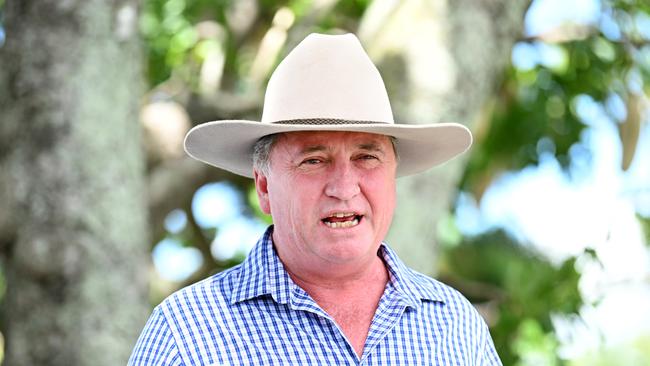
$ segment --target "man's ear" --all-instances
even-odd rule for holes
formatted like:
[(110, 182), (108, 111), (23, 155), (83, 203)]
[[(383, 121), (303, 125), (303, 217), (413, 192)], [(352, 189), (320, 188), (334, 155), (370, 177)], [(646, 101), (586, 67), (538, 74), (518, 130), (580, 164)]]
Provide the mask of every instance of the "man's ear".
[(254, 178), (256, 190), (261, 210), (266, 214), (271, 214), (267, 181), (267, 177), (261, 172), (254, 170)]

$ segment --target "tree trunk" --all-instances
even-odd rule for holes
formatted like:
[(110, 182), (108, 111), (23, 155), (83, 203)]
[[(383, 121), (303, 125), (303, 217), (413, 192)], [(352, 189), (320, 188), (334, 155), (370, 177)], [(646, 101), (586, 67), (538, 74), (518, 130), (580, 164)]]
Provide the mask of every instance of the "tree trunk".
[(8, 0), (5, 5), (6, 44), (0, 50), (0, 238), (8, 289), (3, 302), (3, 331), (6, 341), (6, 365), (124, 365), (148, 311), (146, 279), (148, 265), (147, 214), (145, 198), (144, 163), (139, 140), (138, 103), (142, 90), (141, 54), (137, 28), (137, 0)]
[[(483, 117), (484, 107), (496, 89), (510, 59), (510, 48), (522, 34), (524, 14), (530, 0), (438, 0), (432, 1), (409, 0), (400, 2), (390, 1), (376, 1), (368, 9), (360, 26), (359, 34), (379, 68), (386, 82), (397, 123), (461, 122), (477, 133), (476, 122)], [(398, 179), (398, 203), (388, 241), (408, 264), (418, 270), (428, 274), (435, 273), (435, 249), (437, 224), (453, 202), (456, 184), (461, 175), (466, 155), (422, 174)]]

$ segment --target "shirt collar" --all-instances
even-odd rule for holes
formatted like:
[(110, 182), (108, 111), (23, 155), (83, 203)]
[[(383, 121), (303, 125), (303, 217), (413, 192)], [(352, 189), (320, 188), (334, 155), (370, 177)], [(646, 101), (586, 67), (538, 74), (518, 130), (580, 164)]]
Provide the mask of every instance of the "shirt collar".
[[(289, 303), (292, 292), (298, 287), (293, 282), (286, 271), (275, 250), (272, 241), (273, 225), (271, 225), (259, 240), (240, 267), (239, 277), (234, 286), (232, 295), (230, 300), (231, 304), (262, 296), (271, 295), (277, 303)], [(437, 283), (429, 278), (408, 268), (389, 247), (386, 243), (382, 243), (378, 253), (383, 258), (389, 272), (391, 284), (396, 294), (407, 305), (418, 307), (423, 300), (444, 302), (444, 298), (436, 285)]]
[(442, 294), (438, 287), (438, 283), (430, 278), (409, 268), (401, 261), (397, 255), (386, 243), (382, 243), (378, 252), (384, 260), (390, 276), (390, 281), (397, 294), (406, 304), (414, 307), (418, 307), (422, 300), (431, 301), (445, 302), (445, 298)]
[(290, 278), (278, 256), (273, 246), (272, 237), (273, 229), (273, 225), (270, 225), (242, 264), (240, 268), (238, 281), (234, 285), (233, 292), (231, 299), (231, 304), (266, 295), (272, 296), (277, 303), (287, 303), (290, 298), (291, 292), (296, 286)]

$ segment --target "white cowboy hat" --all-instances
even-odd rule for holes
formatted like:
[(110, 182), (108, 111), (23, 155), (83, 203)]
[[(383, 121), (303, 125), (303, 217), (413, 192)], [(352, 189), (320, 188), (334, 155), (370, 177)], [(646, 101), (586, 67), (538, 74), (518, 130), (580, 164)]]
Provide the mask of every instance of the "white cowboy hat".
[(253, 177), (252, 158), (252, 148), (259, 138), (271, 134), (298, 131), (350, 131), (372, 133), (393, 136), (397, 141), (395, 145), (399, 159), (396, 175), (401, 176), (417, 173), (444, 162), (467, 150), (472, 143), (472, 135), (465, 126), (454, 123), (440, 123), (424, 125), (395, 124), (386, 90), (382, 78), (354, 34), (336, 35), (310, 34), (288, 54), (272, 74), (267, 87), (261, 122), (241, 120), (226, 120), (203, 123), (191, 129), (184, 140), (185, 151), (195, 159), (246, 177)]

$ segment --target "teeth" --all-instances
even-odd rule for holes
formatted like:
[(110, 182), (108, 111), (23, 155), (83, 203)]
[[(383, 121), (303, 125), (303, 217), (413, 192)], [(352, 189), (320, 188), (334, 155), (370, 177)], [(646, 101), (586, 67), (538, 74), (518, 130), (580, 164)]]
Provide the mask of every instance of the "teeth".
[(349, 216), (353, 216), (355, 214), (353, 213), (337, 213), (332, 216), (334, 217), (341, 218)]
[(342, 222), (325, 222), (326, 225), (331, 228), (345, 228), (352, 227), (358, 225), (359, 221), (356, 217), (354, 220)]

